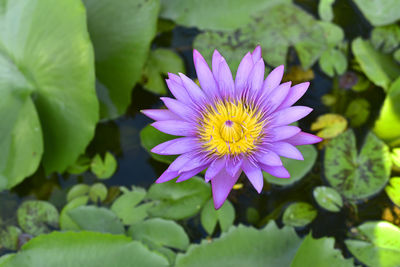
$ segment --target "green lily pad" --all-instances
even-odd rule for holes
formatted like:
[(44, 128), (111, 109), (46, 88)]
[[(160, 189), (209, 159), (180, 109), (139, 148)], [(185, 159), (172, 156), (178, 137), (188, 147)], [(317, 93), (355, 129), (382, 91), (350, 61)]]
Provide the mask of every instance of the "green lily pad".
[(66, 230), (79, 230), (81, 229), (78, 224), (73, 221), (69, 215), (68, 212), (80, 206), (83, 206), (87, 204), (89, 200), (89, 196), (81, 196), (73, 199), (65, 205), (61, 211), (59, 220), (60, 222), (60, 229), (65, 231)]
[(398, 169), (400, 169), (400, 147), (398, 148), (394, 148), (392, 151), (391, 155), (393, 166), (394, 167)]
[(146, 241), (150, 241), (160, 246), (162, 246), (182, 250), (186, 250), (189, 245), (189, 239), (183, 228), (175, 222), (170, 220), (166, 220), (158, 218), (151, 219), (136, 223), (132, 225), (129, 229), (128, 234), (135, 240)]
[(300, 246), (295, 256), (293, 261), (290, 266), (293, 267), (316, 266), (333, 267), (353, 267), (354, 265), (352, 259), (345, 259), (342, 255), (340, 251), (334, 248), (335, 239), (331, 238), (326, 238), (314, 239), (311, 234), (308, 234)]
[(320, 18), (324, 21), (332, 21), (333, 17), (333, 11), (332, 6), (335, 1), (336, 0), (321, 0), (318, 5), (318, 13)]
[(364, 99), (360, 98), (351, 101), (347, 108), (345, 113), (346, 117), (350, 119), (350, 122), (351, 126), (356, 127), (360, 126), (366, 122), (369, 116), (370, 112), (370, 105), (368, 101)]
[(375, 123), (374, 129), (374, 133), (380, 138), (391, 145), (400, 145), (400, 78), (398, 78), (390, 87), (388, 91), (382, 107), (380, 113), (379, 117)]
[(78, 197), (84, 196), (88, 194), (90, 189), (89, 185), (83, 184), (76, 184), (68, 191), (67, 196), (67, 202), (69, 202)]
[(142, 84), (146, 90), (154, 93), (163, 95), (167, 94), (166, 84), (164, 78), (168, 73), (168, 72), (173, 73), (185, 72), (184, 64), (182, 58), (174, 52), (170, 50), (162, 48), (158, 48), (158, 49), (151, 51), (149, 57), (145, 66), (143, 70), (142, 79)]
[(147, 59), (151, 43), (156, 33), (158, 15), (160, 8), (160, 4), (158, 0), (130, 0), (109, 2), (108, 0), (83, 0), (87, 11), (87, 20), (88, 28), (95, 52), (96, 79), (96, 88), (100, 101), (100, 114), (102, 118), (115, 118), (124, 113), (130, 102), (132, 90), (141, 77), (141, 71)]
[(378, 221), (376, 222), (367, 222), (356, 228), (356, 233), (354, 237), (345, 241), (347, 247), (354, 256), (361, 262), (368, 266), (391, 267), (400, 266), (400, 228), (390, 223), (383, 221)]
[(283, 223), (288, 226), (298, 227), (302, 227), (305, 226), (313, 221), (317, 215), (317, 211), (316, 210), (313, 206), (305, 202), (295, 202), (288, 206), (285, 210), (282, 219)]
[(400, 49), (397, 49), (394, 53), (393, 55), (395, 60), (398, 62), (396, 63), (400, 63)]
[(115, 172), (117, 168), (117, 162), (114, 156), (109, 152), (105, 153), (105, 157), (103, 161), (98, 153), (92, 160), (91, 165), (91, 171), (100, 179), (107, 179), (111, 177)]
[(88, 157), (84, 155), (81, 155), (74, 164), (68, 167), (67, 172), (71, 174), (77, 175), (81, 174), (86, 171), (90, 168), (91, 159)]
[(84, 230), (115, 234), (124, 234), (124, 228), (122, 223), (119, 219), (113, 212), (108, 209), (100, 207), (92, 206), (79, 206), (75, 208), (68, 211), (69, 217), (79, 226), (80, 230)]
[(371, 42), (374, 47), (376, 50), (380, 50), (385, 53), (390, 53), (392, 52), (399, 46), (400, 42), (400, 28), (399, 26), (394, 24), (394, 25), (383, 26), (381, 27), (377, 27), (372, 30), (371, 37)]
[(151, 251), (141, 243), (124, 236), (90, 232), (54, 232), (47, 235), (43, 235), (33, 239), (23, 246), (22, 250), (15, 254), (9, 254), (4, 257), (0, 258), (1, 267), (13, 267), (18, 266), (22, 267), (35, 266), (45, 267), (64, 266), (106, 267), (123, 266), (138, 266), (142, 267), (169, 266), (167, 259), (157, 253)]
[(343, 201), (341, 195), (334, 189), (329, 187), (323, 186), (317, 186), (319, 187), (315, 187), (313, 191), (313, 195), (318, 205), (327, 210), (333, 212), (339, 212), (343, 205)]
[(91, 201), (95, 203), (102, 202), (107, 198), (108, 190), (106, 186), (104, 184), (100, 183), (94, 183), (90, 188), (89, 193), (89, 197)]
[(366, 138), (360, 153), (357, 154), (355, 135), (352, 130), (348, 130), (330, 141), (326, 148), (324, 164), (326, 178), (331, 185), (346, 198), (350, 200), (358, 200), (367, 198), (381, 191), (384, 187), (389, 179), (391, 168), (391, 163), (389, 149), (384, 143), (373, 134), (369, 133)]
[(219, 210), (215, 210), (212, 198), (210, 199), (203, 208), (201, 212), (201, 223), (203, 227), (209, 235), (212, 235), (218, 222), (221, 229), (224, 233), (232, 226), (235, 218), (235, 210), (232, 204), (228, 201), (225, 202)]
[(393, 177), (390, 179), (390, 183), (385, 188), (385, 190), (392, 202), (398, 206), (400, 206), (400, 177)]
[(300, 150), (304, 158), (304, 161), (301, 161), (292, 159), (282, 158), (283, 164), (290, 174), (290, 178), (278, 178), (271, 175), (263, 171), (263, 176), (266, 181), (272, 184), (278, 185), (285, 186), (291, 185), (301, 180), (311, 169), (313, 167), (317, 157), (317, 152), (313, 145), (305, 145), (301, 146), (296, 147)]
[(400, 14), (398, 11), (400, 8), (400, 2), (396, 0), (372, 0), (368, 1), (362, 0), (354, 0), (358, 7), (364, 15), (371, 23), (372, 25), (376, 26), (380, 26), (390, 24), (400, 19)]
[(168, 182), (157, 184), (153, 184), (149, 189), (147, 198), (156, 201), (155, 205), (148, 210), (148, 211), (151, 216), (177, 220), (187, 218), (192, 216), (199, 212), (206, 202), (211, 196), (211, 190), (209, 184), (199, 177), (194, 177), (181, 183), (177, 183), (173, 180)]
[(397, 78), (400, 74), (400, 67), (393, 59), (390, 55), (382, 53), (374, 49), (370, 42), (364, 40), (360, 38), (356, 38), (352, 43), (352, 51), (354, 55), (362, 70), (369, 79), (375, 84), (383, 88), (387, 91), (392, 81)]
[(160, 155), (153, 153), (150, 152), (152, 148), (158, 145), (159, 144), (170, 140), (176, 138), (175, 136), (169, 135), (159, 131), (150, 125), (147, 125), (146, 127), (141, 130), (140, 135), (141, 143), (144, 148), (150, 153), (153, 158), (161, 162), (168, 163), (166, 164), (172, 163), (176, 156), (166, 156)]
[(322, 70), (326, 74), (332, 78), (335, 74), (340, 75), (344, 73), (346, 71), (347, 67), (347, 59), (343, 52), (339, 50), (332, 48), (334, 49), (327, 50), (323, 52), (319, 60), (319, 64)]
[(241, 225), (235, 227), (231, 227), (228, 232), (222, 234), (219, 238), (215, 239), (211, 242), (204, 240), (199, 244), (192, 244), (185, 254), (178, 254), (176, 261), (176, 267), (200, 267), (204, 266), (213, 267), (228, 266), (232, 267), (255, 266), (273, 267), (280, 266), (289, 266), (297, 250), (301, 243), (301, 239), (298, 237), (293, 228), (287, 227), (279, 229), (273, 221), (261, 230)]
[(21, 204), (17, 211), (17, 216), (19, 225), (24, 232), (35, 236), (38, 235), (51, 232), (54, 228), (58, 227), (59, 221), (59, 214), (56, 208), (50, 203), (45, 201), (35, 200), (25, 201), (25, 202)]
[(319, 116), (316, 121), (312, 123), (311, 128), (312, 131), (318, 131), (317, 135), (323, 138), (328, 139), (333, 138), (337, 136), (345, 131), (347, 127), (347, 120), (342, 116), (338, 114), (331, 113), (327, 113)]
[(0, 126), (0, 190), (13, 187), (36, 170), (41, 160), (47, 174), (56, 171), (62, 172), (76, 160), (93, 137), (95, 126), (98, 120), (98, 103), (94, 87), (93, 49), (88, 36), (84, 8), (81, 1), (75, 0), (60, 2), (46, 0), (37, 2), (20, 0), (11, 1), (3, 0), (0, 3), (2, 7), (0, 17), (1, 24), (0, 28), (0, 114), (2, 118)]
[(0, 229), (0, 247), (3, 247), (10, 250), (17, 250), (18, 248), (18, 238), (21, 233), (22, 235), (22, 232), (18, 227), (14, 226), (10, 225), (12, 226), (8, 226), (4, 229)]

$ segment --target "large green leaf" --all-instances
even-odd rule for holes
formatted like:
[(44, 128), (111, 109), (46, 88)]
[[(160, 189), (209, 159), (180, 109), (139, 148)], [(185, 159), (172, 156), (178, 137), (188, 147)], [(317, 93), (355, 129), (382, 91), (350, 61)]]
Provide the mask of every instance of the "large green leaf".
[(299, 248), (295, 256), (293, 261), (290, 266), (293, 267), (316, 266), (333, 267), (350, 267), (354, 266), (352, 259), (344, 259), (340, 251), (334, 248), (335, 239), (331, 238), (326, 238), (314, 239), (310, 233), (306, 237)]
[(176, 267), (188, 267), (201, 266), (213, 267), (228, 266), (232, 267), (255, 266), (273, 267), (280, 266), (289, 266), (302, 240), (296, 234), (293, 228), (287, 227), (279, 229), (273, 221), (264, 228), (260, 230), (245, 226), (231, 227), (229, 231), (221, 235), (221, 237), (212, 241), (205, 240), (199, 245), (191, 245), (186, 254), (178, 254), (176, 262)]
[(326, 148), (324, 164), (326, 178), (330, 184), (344, 196), (348, 199), (355, 200), (366, 198), (371, 196), (377, 193), (383, 189), (389, 178), (391, 169), (391, 161), (388, 147), (372, 133), (368, 134), (360, 153), (357, 154), (355, 135), (352, 130), (348, 130), (330, 141)]
[(151, 251), (138, 241), (133, 241), (129, 238), (124, 236), (90, 232), (54, 232), (47, 235), (42, 235), (33, 239), (23, 246), (21, 251), (4, 259), (0, 257), (0, 267), (49, 267), (60, 266), (71, 267), (75, 266), (96, 267), (100, 266), (105, 267), (124, 266), (131, 267), (138, 266), (142, 267), (169, 266), (167, 260), (162, 256)]
[(141, 76), (142, 70), (147, 58), (151, 42), (156, 33), (157, 19), (160, 5), (158, 0), (84, 0), (88, 16), (88, 28), (95, 52), (97, 82), (96, 87), (101, 105), (100, 113), (102, 118), (114, 118), (124, 113), (130, 102), (132, 89)]
[(160, 155), (153, 153), (150, 152), (152, 148), (163, 142), (164, 142), (168, 141), (177, 137), (170, 135), (169, 135), (159, 131), (150, 125), (147, 125), (146, 127), (141, 130), (140, 135), (141, 143), (144, 148), (150, 153), (153, 158), (157, 160), (168, 164), (172, 162), (176, 157), (177, 156), (168, 156)]
[(158, 201), (157, 202), (154, 207), (150, 208), (148, 211), (150, 215), (169, 219), (183, 219), (194, 215), (201, 210), (202, 207), (211, 196), (211, 190), (209, 184), (205, 183), (204, 179), (198, 177), (194, 177), (186, 181), (176, 184), (174, 180), (168, 182), (157, 184), (153, 184), (150, 188), (148, 192), (147, 198)]
[(393, 59), (390, 55), (384, 54), (376, 50), (372, 47), (371, 43), (360, 38), (356, 38), (352, 43), (352, 51), (355, 57), (361, 68), (367, 77), (375, 84), (382, 87), (386, 90), (388, 89), (391, 82), (399, 76), (400, 76), (400, 67)]
[(391, 86), (388, 91), (385, 100), (381, 109), (379, 117), (375, 124), (374, 129), (374, 133), (379, 137), (385, 141), (393, 145), (400, 144), (400, 78), (398, 78)]
[(360, 261), (368, 266), (375, 267), (393, 267), (400, 266), (400, 228), (390, 223), (383, 221), (379, 221), (377, 222), (367, 222), (356, 228), (355, 231), (351, 231), (356, 234), (353, 239), (349, 239), (345, 241), (346, 245), (352, 254)]
[(390, 24), (394, 22), (400, 18), (400, 12), (397, 11), (400, 9), (400, 2), (397, 0), (354, 0), (357, 5), (366, 18), (370, 21), (372, 25), (376, 26), (380, 26)]
[(0, 0), (0, 115), (2, 119), (0, 126), (0, 190), (14, 186), (36, 170), (43, 152), (43, 163), (46, 172), (63, 171), (77, 159), (93, 136), (95, 125), (98, 119), (98, 104), (94, 88), (93, 50), (87, 33), (85, 12), (81, 1), (75, 0), (56, 2), (49, 0), (33, 1), (15, 0)]
[(314, 164), (316, 160), (317, 156), (317, 152), (313, 145), (306, 145), (304, 146), (300, 146), (296, 147), (300, 150), (304, 158), (304, 161), (301, 161), (292, 159), (282, 158), (283, 164), (290, 174), (290, 178), (278, 178), (271, 175), (265, 172), (263, 174), (265, 180), (272, 184), (280, 185), (284, 186), (293, 184), (301, 179), (310, 171)]

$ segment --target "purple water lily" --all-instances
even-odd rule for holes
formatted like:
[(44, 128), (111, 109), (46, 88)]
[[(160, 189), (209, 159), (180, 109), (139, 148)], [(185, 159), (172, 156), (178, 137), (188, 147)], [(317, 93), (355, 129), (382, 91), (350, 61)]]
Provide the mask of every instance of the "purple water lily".
[(264, 81), (265, 65), (261, 55), (261, 47), (257, 46), (253, 52), (245, 55), (239, 66), (234, 81), (227, 63), (216, 49), (213, 54), (211, 71), (205, 60), (196, 49), (193, 54), (194, 62), (200, 86), (183, 74), (176, 75), (170, 73), (166, 82), (175, 99), (166, 97), (161, 98), (167, 109), (144, 110), (143, 113), (156, 121), (152, 125), (157, 129), (168, 134), (182, 137), (165, 142), (153, 148), (152, 152), (162, 155), (180, 155), (155, 182), (162, 183), (178, 177), (177, 182), (184, 181), (206, 169), (205, 178), (207, 182), (211, 181), (215, 209), (222, 206), (241, 173), (244, 172), (255, 189), (260, 193), (263, 186), (263, 171), (280, 178), (289, 178), (290, 175), (283, 165), (280, 156), (303, 161), (303, 156), (295, 146), (321, 142), (321, 138), (301, 131), (298, 127), (288, 125), (308, 115), (313, 109), (303, 106), (291, 106), (308, 90), (309, 82), (303, 83), (291, 87), (291, 82), (281, 83), (284, 70), (283, 65), (275, 68)]

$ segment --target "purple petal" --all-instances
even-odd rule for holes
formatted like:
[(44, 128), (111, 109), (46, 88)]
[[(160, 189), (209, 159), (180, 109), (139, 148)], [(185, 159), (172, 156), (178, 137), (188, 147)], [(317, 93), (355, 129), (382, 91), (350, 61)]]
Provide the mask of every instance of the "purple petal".
[(265, 96), (269, 95), (276, 87), (278, 87), (281, 82), (283, 76), (284, 70), (284, 66), (282, 65), (277, 67), (268, 75), (263, 84), (262, 91), (262, 95)]
[(179, 73), (180, 76), (182, 80), (183, 84), (186, 89), (187, 92), (191, 98), (194, 102), (201, 105), (202, 104), (205, 102), (206, 98), (203, 91), (198, 87), (196, 83), (183, 74), (181, 73)]
[(196, 115), (195, 117), (196, 112), (192, 109), (186, 105), (179, 101), (166, 97), (161, 97), (160, 99), (162, 100), (167, 108), (175, 114), (187, 121), (195, 121), (196, 119)]
[(213, 56), (212, 59), (212, 71), (215, 78), (216, 79), (218, 79), (219, 67), (221, 61), (223, 57), (221, 55), (217, 50), (214, 50)]
[(253, 62), (252, 57), (250, 53), (247, 53), (243, 58), (240, 63), (236, 74), (235, 81), (235, 90), (237, 95), (240, 94), (247, 85), (247, 83), (248, 77), (253, 67)]
[(289, 143), (293, 145), (303, 145), (314, 144), (322, 141), (323, 139), (319, 137), (308, 133), (302, 132), (301, 132), (296, 135), (285, 140), (284, 141)]
[(282, 162), (279, 156), (274, 152), (270, 150), (261, 150), (256, 153), (255, 152), (255, 156), (258, 161), (258, 162), (262, 163), (266, 165), (273, 166), (282, 166)]
[(294, 146), (288, 143), (284, 142), (274, 142), (276, 143), (272, 143), (269, 147), (272, 151), (276, 152), (279, 155), (288, 158), (299, 160), (304, 160), (304, 159), (300, 151)]
[(226, 170), (229, 175), (232, 176), (241, 168), (243, 159), (241, 158), (239, 158), (235, 161), (228, 159), (226, 161)]
[(218, 71), (218, 81), (219, 89), (221, 96), (225, 98), (234, 96), (234, 89), (235, 91), (232, 75), (228, 65), (224, 58), (221, 58)]
[(208, 168), (205, 174), (205, 181), (208, 182), (216, 176), (221, 170), (225, 165), (225, 158), (218, 158), (214, 160)]
[(271, 166), (260, 164), (260, 166), (262, 169), (264, 171), (268, 173), (273, 176), (280, 178), (290, 178), (290, 175), (288, 171), (282, 166)]
[(262, 50), (260, 45), (258, 45), (254, 50), (251, 55), (252, 55), (252, 59), (254, 64), (261, 59)]
[(287, 139), (297, 134), (301, 131), (300, 128), (299, 128), (295, 126), (282, 126), (278, 127), (272, 128), (268, 130), (269, 135), (268, 136), (268, 140), (269, 142), (273, 142), (282, 140)]
[(308, 115), (313, 109), (309, 107), (303, 106), (293, 106), (288, 108), (281, 110), (278, 111), (273, 114), (273, 118), (272, 121), (273, 125), (279, 126), (283, 125), (287, 125), (299, 120)]
[(263, 83), (265, 70), (265, 65), (263, 60), (261, 58), (254, 66), (249, 76), (248, 80), (250, 87), (251, 92), (255, 93), (257, 94), (261, 89)]
[(163, 121), (158, 121), (151, 124), (154, 127), (160, 131), (171, 135), (182, 136), (193, 136), (196, 134), (195, 127), (191, 123), (183, 121), (177, 120), (165, 120)]
[(294, 86), (290, 89), (288, 94), (286, 98), (279, 107), (279, 110), (284, 109), (293, 105), (294, 104), (304, 95), (308, 88), (310, 83), (308, 82), (303, 82), (305, 83), (301, 83)]
[(289, 91), (290, 90), (291, 82), (287, 82), (280, 85), (275, 89), (271, 92), (271, 94), (267, 97), (266, 104), (269, 113), (271, 113), (275, 111), (282, 103), (285, 99), (286, 98)]
[(243, 160), (242, 168), (244, 172), (253, 186), (259, 194), (262, 190), (263, 184), (263, 177), (261, 169), (257, 166), (246, 159)]
[(178, 176), (178, 172), (176, 171), (171, 171), (167, 169), (155, 182), (156, 183), (161, 183), (169, 181), (173, 179)]
[(186, 153), (192, 151), (193, 149), (194, 148), (198, 146), (198, 142), (196, 138), (190, 137), (181, 137), (183, 138), (179, 138), (167, 141), (158, 145), (151, 150), (151, 152), (162, 155), (176, 155)]
[(230, 176), (223, 167), (222, 170), (211, 180), (213, 196), (214, 203), (215, 209), (219, 209), (222, 206), (226, 199), (234, 184), (236, 183), (241, 172), (241, 170), (238, 171), (234, 176)]
[(178, 176), (178, 173), (186, 163), (190, 161), (197, 156), (192, 152), (188, 152), (177, 157), (170, 165), (167, 170), (171, 172), (176, 172)]
[(196, 175), (197, 174), (202, 171), (208, 166), (206, 165), (202, 165), (204, 166), (201, 166), (192, 170), (181, 174), (179, 178), (178, 178), (176, 182), (178, 183), (189, 179)]
[(196, 71), (199, 82), (201, 87), (204, 91), (207, 96), (211, 96), (212, 97), (217, 95), (218, 91), (218, 87), (213, 75), (207, 63), (201, 54), (195, 49), (194, 48), (193, 54), (193, 58)]
[(166, 109), (148, 109), (146, 110), (141, 110), (142, 113), (148, 117), (152, 119), (157, 121), (170, 120), (178, 120), (181, 118), (170, 111)]
[(186, 164), (179, 169), (179, 172), (182, 173), (187, 172), (204, 165), (209, 164), (208, 159), (207, 161), (204, 157), (197, 155), (196, 155), (192, 157), (190, 161), (186, 162)]
[(168, 73), (168, 78), (172, 81), (173, 81), (182, 86), (183, 86), (183, 84), (181, 78), (177, 75), (172, 73)]
[[(192, 100), (191, 99), (185, 88), (184, 89), (183, 84), (180, 84), (173, 80), (169, 79), (167, 79), (166, 82), (169, 89), (172, 94), (175, 98), (183, 103), (191, 103)], [(180, 77), (179, 80), (181, 81)]]

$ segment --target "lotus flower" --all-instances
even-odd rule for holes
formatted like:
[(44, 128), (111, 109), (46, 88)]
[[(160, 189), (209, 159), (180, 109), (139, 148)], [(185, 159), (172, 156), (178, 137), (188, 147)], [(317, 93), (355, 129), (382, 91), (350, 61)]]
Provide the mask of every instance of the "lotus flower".
[(243, 171), (259, 194), (263, 186), (263, 171), (280, 178), (289, 178), (290, 174), (283, 165), (280, 156), (303, 161), (303, 156), (296, 146), (320, 142), (322, 138), (303, 132), (299, 128), (290, 124), (308, 115), (313, 110), (305, 106), (291, 106), (308, 90), (309, 82), (303, 83), (291, 87), (291, 82), (281, 83), (284, 70), (283, 65), (276, 68), (264, 79), (265, 65), (261, 55), (261, 47), (257, 46), (254, 51), (245, 55), (240, 63), (234, 80), (227, 62), (216, 49), (214, 52), (211, 71), (203, 56), (195, 49), (193, 53), (194, 63), (200, 86), (183, 74), (176, 75), (169, 73), (166, 82), (175, 99), (167, 97), (160, 98), (168, 109), (153, 109), (141, 111), (146, 115), (156, 121), (151, 125), (162, 132), (181, 137), (160, 144), (153, 148), (152, 152), (162, 155), (179, 155), (155, 183), (162, 183), (178, 177), (177, 182), (182, 182), (205, 170), (205, 182), (211, 181), (215, 209), (222, 206), (232, 188)]

